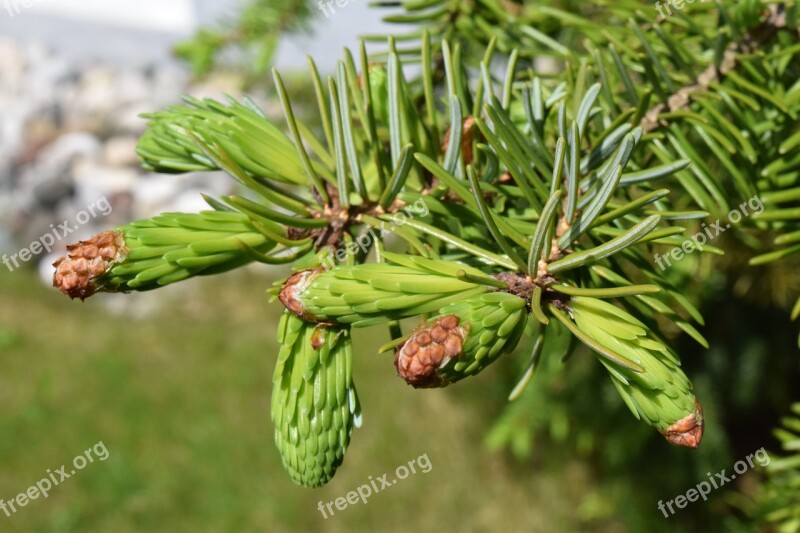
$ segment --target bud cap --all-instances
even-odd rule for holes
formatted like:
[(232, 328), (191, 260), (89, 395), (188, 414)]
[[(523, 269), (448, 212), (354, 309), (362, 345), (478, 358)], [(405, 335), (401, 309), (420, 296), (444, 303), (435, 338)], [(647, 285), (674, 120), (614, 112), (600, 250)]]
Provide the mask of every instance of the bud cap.
[(53, 265), (56, 269), (53, 279), (53, 286), (57, 288), (72, 299), (79, 298), (83, 300), (102, 289), (103, 285), (97, 281), (114, 265), (123, 261), (128, 251), (125, 246), (122, 233), (117, 231), (108, 231), (96, 235), (89, 239), (67, 247), (67, 255), (57, 260)]

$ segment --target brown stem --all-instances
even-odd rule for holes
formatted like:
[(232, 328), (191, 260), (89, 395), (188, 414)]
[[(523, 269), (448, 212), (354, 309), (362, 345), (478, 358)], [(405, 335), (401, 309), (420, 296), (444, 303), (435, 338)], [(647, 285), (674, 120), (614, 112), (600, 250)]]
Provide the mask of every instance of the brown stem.
[(683, 87), (670, 97), (666, 104), (662, 103), (651, 108), (641, 120), (640, 125), (644, 133), (648, 133), (662, 126), (667, 126), (666, 121), (659, 120), (659, 116), (665, 112), (674, 112), (688, 109), (692, 99), (697, 94), (707, 92), (712, 85), (722, 82), (730, 72), (738, 66), (738, 55), (753, 53), (772, 38), (781, 29), (787, 27), (785, 8), (783, 4), (770, 5), (767, 17), (763, 22), (744, 35), (740, 41), (730, 43), (724, 53), (718, 69), (713, 63), (699, 74), (695, 83)]

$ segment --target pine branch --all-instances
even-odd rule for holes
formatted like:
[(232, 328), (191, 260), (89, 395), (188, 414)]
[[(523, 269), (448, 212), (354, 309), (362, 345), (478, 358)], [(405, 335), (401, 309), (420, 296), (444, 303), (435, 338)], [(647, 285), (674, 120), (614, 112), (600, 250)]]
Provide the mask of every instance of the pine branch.
[(784, 4), (769, 5), (768, 14), (759, 25), (746, 33), (739, 39), (728, 44), (719, 62), (708, 66), (703, 72), (698, 75), (695, 83), (683, 87), (673, 95), (669, 96), (667, 103), (661, 103), (648, 110), (639, 125), (645, 133), (650, 133), (661, 126), (665, 126), (669, 123), (659, 117), (665, 112), (674, 113), (688, 109), (694, 98), (700, 93), (708, 93), (714, 85), (721, 83), (729, 73), (735, 70), (739, 64), (738, 58), (743, 55), (748, 55), (758, 52), (762, 46), (773, 39), (780, 29), (788, 28)]
[[(59, 266), (56, 282), (70, 294), (85, 297), (102, 290), (143, 290), (257, 261), (269, 264), (291, 263), (297, 271), (270, 291), (287, 310), (279, 333), (285, 344), (277, 365), (273, 404), (276, 440), (292, 479), (310, 486), (327, 482), (341, 463), (358, 410), (350, 372), (349, 327), (389, 326), (397, 371), (413, 387), (445, 386), (476, 375), (517, 346), (528, 323), (536, 340), (531, 359), (512, 395), (518, 397), (538, 366), (547, 340), (565, 335), (593, 350), (633, 415), (656, 429), (672, 444), (696, 448), (702, 438), (704, 419), (689, 380), (662, 334), (679, 328), (703, 346), (709, 345), (695, 326), (704, 319), (680, 289), (688, 276), (653, 267), (655, 245), (682, 246), (695, 221), (729, 211), (734, 194), (765, 194), (768, 208), (734, 232), (744, 242), (753, 230), (786, 230), (775, 243), (787, 247), (755, 258), (753, 262), (770, 262), (798, 253), (799, 147), (796, 46), (795, 6), (774, 5), (762, 22), (754, 26), (753, 4), (706, 6), (691, 23), (644, 24), (634, 4), (601, 0), (574, 13), (550, 3), (436, 0), (404, 3), (405, 12), (389, 20), (419, 26), (411, 35), (383, 37), (386, 51), (370, 56), (362, 45), (357, 59), (347, 50), (331, 76), (323, 80), (312, 60), (309, 79), (315, 93), (319, 132), (300, 121), (278, 72), (273, 78), (285, 117), (274, 124), (251, 103), (196, 101), (153, 115), (138, 148), (146, 167), (167, 172), (223, 171), (252, 193), (209, 201), (216, 212), (165, 216), (128, 225), (73, 248)], [(312, 434), (311, 416), (330, 421), (338, 414), (337, 425)], [(397, 321), (416, 316), (424, 322), (405, 337)], [(394, 234), (403, 253), (388, 252), (384, 236)], [(540, 58), (547, 57), (558, 66), (544, 73)], [(699, 251), (723, 253), (707, 242)], [(320, 454), (324, 434), (331, 449)]]

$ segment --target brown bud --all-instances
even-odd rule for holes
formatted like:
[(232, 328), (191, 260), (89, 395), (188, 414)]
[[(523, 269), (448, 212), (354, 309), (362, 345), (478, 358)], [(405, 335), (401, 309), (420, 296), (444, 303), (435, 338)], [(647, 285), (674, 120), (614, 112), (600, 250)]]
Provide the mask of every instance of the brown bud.
[[(474, 160), (473, 147), (473, 143), (476, 137), (475, 133), (476, 127), (475, 117), (469, 116), (463, 120), (462, 127), (461, 149), (465, 164), (469, 164)], [(450, 143), (451, 130), (446, 131), (442, 144), (442, 150), (446, 151)]]
[(702, 407), (697, 402), (695, 411), (670, 426), (666, 429), (661, 431), (662, 435), (672, 444), (685, 447), (696, 448), (699, 446), (703, 436), (704, 428), (704, 421)]
[(71, 298), (79, 298), (83, 300), (98, 291), (105, 289), (98, 281), (113, 265), (123, 261), (128, 252), (124, 244), (124, 239), (122, 233), (117, 231), (109, 231), (98, 234), (86, 241), (82, 241), (67, 247), (67, 255), (57, 260), (53, 265), (56, 269), (53, 279), (53, 285)]
[(420, 363), (421, 366), (426, 366), (434, 364), (432, 357), (432, 352), (431, 347), (426, 347), (420, 349), (415, 359)]
[(448, 315), (439, 320), (439, 325), (446, 330), (451, 330), (457, 327), (460, 321), (458, 316), (454, 315)]
[(416, 335), (415, 339), (418, 344), (423, 347), (431, 344), (432, 340), (430, 333), (427, 331), (422, 331)]
[(444, 328), (438, 325), (432, 328), (430, 333), (431, 337), (434, 342), (439, 343), (444, 342), (448, 335)]
[(463, 342), (466, 336), (466, 330), (462, 327), (458, 327), (459, 319), (456, 315), (448, 315), (439, 319), (432, 324), (424, 324), (409, 336), (407, 340), (397, 348), (395, 356), (395, 366), (398, 373), (407, 383), (417, 388), (431, 388), (447, 386), (449, 382), (440, 375), (438, 370), (452, 358), (460, 355)]
[(410, 341), (406, 343), (405, 348), (405, 352), (406, 354), (411, 356), (415, 355), (418, 351), (419, 349), (419, 345), (414, 341)]
[(318, 350), (324, 345), (326, 340), (325, 336), (327, 332), (326, 328), (321, 325), (315, 328), (312, 333), (311, 340), (311, 345), (314, 350)]
[(314, 321), (312, 317), (307, 316), (300, 299), (302, 293), (324, 269), (320, 268), (299, 271), (288, 278), (285, 283), (279, 294), (279, 299), (286, 308), (298, 316), (308, 321)]
[(454, 357), (460, 355), (462, 348), (462, 342), (463, 338), (459, 335), (454, 333), (450, 333), (445, 341), (444, 346), (447, 357)]
[(433, 344), (429, 349), (430, 356), (431, 360), (440, 361), (444, 359), (445, 355), (445, 347), (441, 344)]

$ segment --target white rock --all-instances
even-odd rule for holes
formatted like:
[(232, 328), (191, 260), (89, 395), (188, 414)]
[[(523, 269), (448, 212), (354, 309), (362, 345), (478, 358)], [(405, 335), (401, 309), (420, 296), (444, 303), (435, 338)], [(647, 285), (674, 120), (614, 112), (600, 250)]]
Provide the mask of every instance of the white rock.
[(185, 187), (186, 180), (186, 176), (177, 176), (157, 175), (153, 174), (144, 179), (139, 182), (134, 190), (134, 209), (136, 214), (136, 218), (147, 218), (161, 212), (167, 211), (166, 207), (176, 198)]
[(95, 192), (112, 193), (128, 191), (137, 187), (141, 177), (140, 173), (136, 169), (115, 167), (101, 163), (96, 160), (87, 160), (76, 163), (74, 170), (74, 181), (77, 189)]
[(114, 137), (108, 140), (103, 147), (103, 162), (107, 165), (114, 167), (136, 167), (139, 163), (139, 159), (136, 153), (137, 138), (128, 136), (121, 136), (119, 137)]

